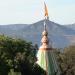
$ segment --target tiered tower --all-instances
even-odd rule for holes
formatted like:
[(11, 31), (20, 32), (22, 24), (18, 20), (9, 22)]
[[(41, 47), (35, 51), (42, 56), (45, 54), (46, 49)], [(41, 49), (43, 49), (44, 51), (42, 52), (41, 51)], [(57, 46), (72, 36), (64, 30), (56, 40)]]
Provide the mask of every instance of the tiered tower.
[(52, 46), (49, 45), (48, 33), (46, 25), (46, 21), (48, 20), (47, 16), (48, 18), (48, 14), (46, 4), (45, 7), (45, 16), (44, 25), (44, 29), (42, 33), (42, 37), (41, 41), (42, 45), (41, 45), (37, 54), (37, 63), (41, 68), (45, 70), (47, 75), (60, 75), (59, 69), (57, 64), (54, 52), (52, 49)]

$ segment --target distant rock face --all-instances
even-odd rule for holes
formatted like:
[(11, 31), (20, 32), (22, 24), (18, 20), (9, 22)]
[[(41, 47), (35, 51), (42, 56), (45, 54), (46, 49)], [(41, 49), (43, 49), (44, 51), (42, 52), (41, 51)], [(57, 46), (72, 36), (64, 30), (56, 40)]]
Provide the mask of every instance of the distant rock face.
[[(15, 38), (19, 38), (24, 39), (30, 41), (34, 44), (36, 44), (40, 45), (41, 43), (40, 42), (41, 38), (41, 34), (43, 30), (44, 20), (42, 20), (38, 22), (33, 24), (28, 25), (26, 24), (22, 24), (8, 25), (0, 26), (0, 34), (4, 34), (11, 37)], [(52, 42), (53, 47), (59, 48), (63, 48), (73, 43), (75, 43), (75, 30), (71, 28), (67, 27), (63, 25), (60, 25), (51, 21), (47, 20), (46, 24), (47, 22), (47, 28), (49, 36), (48, 35), (50, 42), (51, 44)]]

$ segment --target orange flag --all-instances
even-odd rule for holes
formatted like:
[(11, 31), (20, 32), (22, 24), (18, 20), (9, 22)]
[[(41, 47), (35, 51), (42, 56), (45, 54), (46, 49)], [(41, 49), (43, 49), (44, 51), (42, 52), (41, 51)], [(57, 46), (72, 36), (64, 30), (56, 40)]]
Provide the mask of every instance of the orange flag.
[(48, 10), (46, 4), (44, 2), (45, 8), (45, 16), (48, 17)]

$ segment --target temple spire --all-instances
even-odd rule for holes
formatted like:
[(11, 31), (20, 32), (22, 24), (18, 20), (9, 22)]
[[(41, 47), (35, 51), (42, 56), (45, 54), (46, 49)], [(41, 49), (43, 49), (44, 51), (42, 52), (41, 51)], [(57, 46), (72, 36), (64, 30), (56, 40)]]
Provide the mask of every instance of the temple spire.
[(42, 69), (46, 71), (46, 75), (61, 75), (59, 74), (58, 73), (59, 70), (58, 69), (57, 62), (56, 61), (54, 52), (52, 48), (49, 43), (48, 34), (47, 27), (46, 26), (46, 22), (48, 21), (46, 21), (48, 18), (48, 10), (46, 4), (45, 5), (45, 16), (44, 25), (44, 29), (42, 33), (42, 37), (41, 42), (42, 43), (40, 47), (39, 48), (37, 55), (37, 62), (36, 62)]
[(44, 31), (48, 31), (47, 30), (46, 24), (47, 26), (46, 21), (49, 20), (48, 11), (48, 9), (46, 3), (44, 1), (44, 18), (45, 16), (44, 23)]

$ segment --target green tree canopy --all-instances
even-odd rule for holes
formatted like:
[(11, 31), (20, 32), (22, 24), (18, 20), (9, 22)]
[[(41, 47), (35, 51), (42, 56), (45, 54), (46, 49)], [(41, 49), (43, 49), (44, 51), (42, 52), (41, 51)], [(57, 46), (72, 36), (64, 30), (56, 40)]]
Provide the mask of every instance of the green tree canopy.
[[(14, 39), (7, 37), (3, 35), (1, 35), (0, 38), (0, 75), (8, 75), (8, 72), (10, 72), (10, 69), (14, 69), (15, 72), (20, 72), (23, 74), (21, 75), (25, 75), (26, 71), (28, 73), (30, 73), (30, 75), (34, 75), (35, 74), (32, 74), (37, 72), (34, 72), (34, 68), (36, 67), (36, 69), (39, 74), (40, 75), (43, 73), (45, 73), (41, 68), (36, 65), (35, 63), (36, 61), (36, 48), (37, 50), (36, 46), (33, 46), (31, 42), (28, 42), (24, 40), (18, 39)], [(39, 70), (37, 69), (41, 69), (41, 73)], [(35, 66), (33, 65), (35, 64)]]
[(64, 48), (64, 52), (63, 53), (59, 52), (58, 53), (58, 61), (60, 62), (60, 66), (62, 73), (62, 75), (75, 75), (75, 45), (71, 45), (71, 46)]

